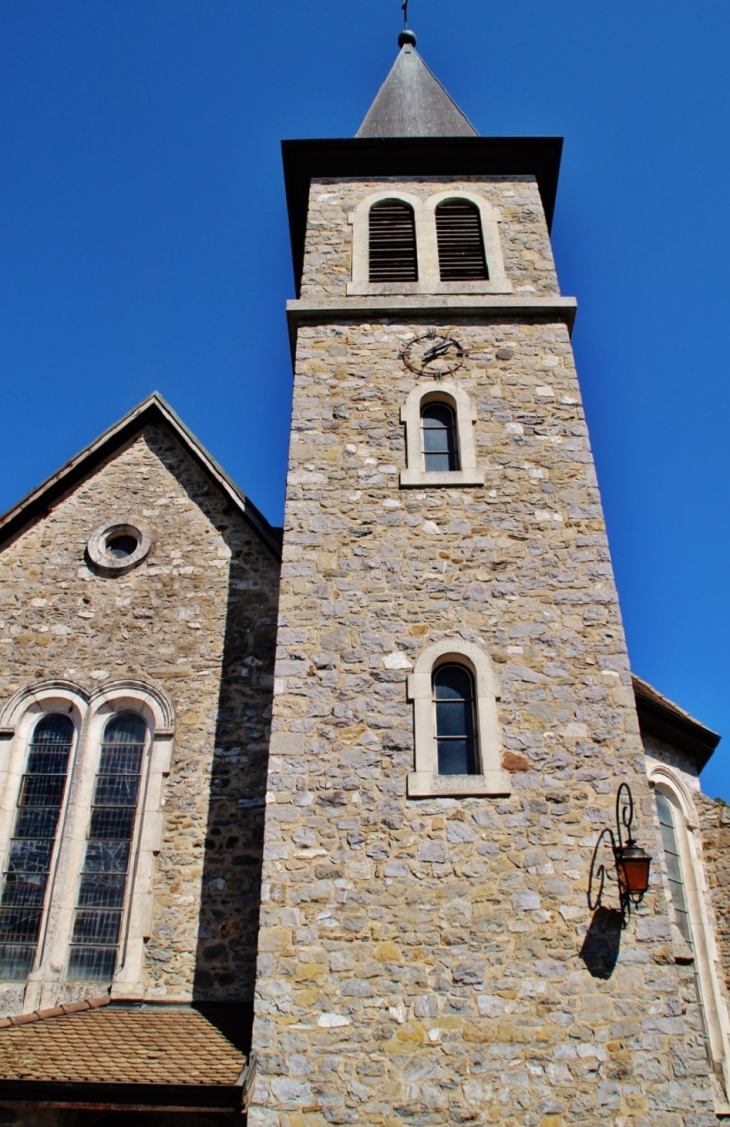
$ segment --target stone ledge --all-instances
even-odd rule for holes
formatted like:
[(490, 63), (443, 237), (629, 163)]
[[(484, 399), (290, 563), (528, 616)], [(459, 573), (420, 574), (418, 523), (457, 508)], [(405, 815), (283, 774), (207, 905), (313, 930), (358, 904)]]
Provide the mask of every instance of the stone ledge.
[(506, 771), (495, 770), (479, 775), (437, 775), (426, 772), (412, 772), (408, 774), (407, 789), (409, 798), (424, 797), (508, 796), (512, 790), (510, 776)]
[(294, 357), (298, 326), (305, 323), (323, 323), (352, 320), (365, 320), (386, 318), (392, 320), (404, 319), (408, 321), (420, 318), (505, 316), (526, 319), (550, 317), (565, 323), (571, 333), (577, 309), (577, 301), (574, 297), (553, 296), (497, 295), (479, 295), (467, 294), (428, 296), (419, 295), (387, 296), (373, 296), (366, 298), (306, 298), (289, 300), (286, 305), (292, 353)]
[(447, 471), (424, 471), (416, 469), (406, 469), (400, 472), (399, 483), (402, 488), (447, 488), (485, 485), (483, 471), (476, 469), (470, 469)]

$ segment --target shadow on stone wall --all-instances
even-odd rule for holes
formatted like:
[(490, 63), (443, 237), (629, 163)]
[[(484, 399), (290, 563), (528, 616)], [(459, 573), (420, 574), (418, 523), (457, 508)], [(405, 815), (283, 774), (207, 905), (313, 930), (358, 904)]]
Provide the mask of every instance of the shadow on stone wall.
[[(272, 699), (279, 565), (265, 548), (253, 541), (259, 565), (261, 582), (258, 590), (252, 590), (246, 549), (232, 535), (229, 544), (232, 552), (222, 676), (217, 722), (203, 872), (199, 938), (194, 981), (194, 998), (200, 1009), (234, 1041), (247, 1050), (249, 1045), (258, 933), (266, 783)], [(242, 1004), (235, 1023), (205, 1002)]]
[(619, 953), (623, 918), (619, 910), (600, 907), (594, 913), (580, 951), (580, 956), (592, 977), (605, 980), (610, 978), (616, 965)]
[(235, 1043), (246, 1051), (250, 1042), (260, 899), (266, 781), (272, 702), (280, 562), (244, 519), (239, 509), (197, 471), (191, 473), (180, 472), (181, 447), (167, 433), (151, 430), (146, 435), (149, 445), (179, 481), (225, 541), (230, 551), (222, 666), (211, 774), (197, 951), (193, 987), (194, 1004)]

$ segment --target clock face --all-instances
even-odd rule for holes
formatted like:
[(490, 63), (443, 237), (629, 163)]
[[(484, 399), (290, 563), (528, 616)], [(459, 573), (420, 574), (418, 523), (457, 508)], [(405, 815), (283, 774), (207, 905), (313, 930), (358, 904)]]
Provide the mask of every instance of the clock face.
[(425, 334), (415, 338), (402, 349), (400, 356), (406, 367), (417, 375), (428, 375), (436, 379), (455, 373), (462, 365), (467, 355), (466, 351), (459, 342), (452, 337), (438, 334), (434, 329)]

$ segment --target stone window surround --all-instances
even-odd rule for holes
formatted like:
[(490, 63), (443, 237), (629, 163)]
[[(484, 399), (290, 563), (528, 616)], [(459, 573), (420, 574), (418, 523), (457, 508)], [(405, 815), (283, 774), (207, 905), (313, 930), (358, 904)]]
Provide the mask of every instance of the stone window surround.
[[(476, 408), (468, 394), (455, 381), (441, 380), (420, 383), (412, 389), (400, 411), (400, 418), (405, 427), (407, 468), (400, 473), (399, 481), (401, 487), (483, 486), (484, 482), (483, 471), (477, 469), (473, 429), (477, 419)], [(454, 410), (459, 469), (448, 471), (425, 471), (421, 431), (421, 410), (424, 405), (432, 402), (443, 402)]]
[[(690, 923), (694, 943), (697, 975), (699, 980), (707, 1026), (713, 1070), (724, 1087), (726, 1098), (730, 1092), (730, 1022), (726, 999), (721, 987), (717, 969), (719, 959), (715, 941), (714, 929), (708, 917), (706, 905), (708, 893), (699, 851), (702, 847), (695, 833), (699, 825), (689, 789), (678, 771), (665, 764), (655, 763), (649, 760), (647, 765), (649, 785), (660, 790), (671, 805), (675, 818), (675, 830)], [(665, 888), (670, 908), (671, 902), (669, 891)], [(722, 1112), (730, 1112), (730, 1107), (725, 1106)]]
[[(399, 189), (381, 190), (366, 197), (347, 218), (353, 229), (352, 256), (352, 279), (347, 285), (346, 292), (348, 296), (423, 294), (433, 295), (466, 294), (508, 294), (513, 292), (513, 288), (505, 273), (498, 226), (502, 215), (488, 200), (476, 193), (455, 187), (433, 194), (425, 200)], [(394, 198), (413, 207), (415, 226), (418, 269), (418, 282), (371, 283), (369, 279), (369, 215), (373, 204)], [(489, 280), (441, 282), (440, 276), (435, 217), (436, 207), (445, 200), (459, 197), (470, 201), (479, 209)]]
[(154, 855), (161, 849), (163, 828), (162, 795), (165, 777), (169, 774), (174, 730), (174, 713), (169, 699), (161, 691), (135, 679), (109, 682), (89, 693), (73, 682), (48, 680), (18, 692), (0, 714), (0, 760), (0, 849), (6, 849), (12, 830), (18, 790), (25, 765), (30, 734), (41, 715), (60, 711), (72, 719), (76, 734), (48, 884), (47, 900), (38, 945), (38, 957), (25, 989), (23, 1012), (56, 1005), (63, 986), (80, 874), (84, 856), (90, 806), (104, 727), (114, 712), (135, 711), (144, 718), (148, 732), (139, 806), (132, 846), (126, 908), (120, 938), (120, 960), (111, 987), (111, 997), (140, 997), (144, 989), (141, 983), (145, 940), (150, 935), (153, 903), (151, 888)]
[[(407, 695), (414, 705), (415, 751), (415, 770), (407, 775), (408, 797), (457, 797), (511, 794), (510, 774), (501, 767), (501, 746), (496, 703), (501, 696), (497, 675), (487, 654), (475, 644), (453, 636), (429, 645), (419, 656), (407, 681)], [(475, 706), (479, 759), (481, 773), (473, 775), (439, 775), (432, 687), (432, 675), (435, 668), (447, 662), (464, 665), (475, 679)]]
[[(89, 539), (86, 549), (89, 559), (96, 568), (109, 575), (117, 575), (126, 574), (144, 560), (150, 551), (152, 541), (149, 532), (135, 521), (125, 520), (112, 523), (106, 523), (95, 530)], [(107, 553), (107, 544), (113, 537), (122, 534), (132, 535), (137, 541), (137, 548), (127, 557), (115, 558)]]

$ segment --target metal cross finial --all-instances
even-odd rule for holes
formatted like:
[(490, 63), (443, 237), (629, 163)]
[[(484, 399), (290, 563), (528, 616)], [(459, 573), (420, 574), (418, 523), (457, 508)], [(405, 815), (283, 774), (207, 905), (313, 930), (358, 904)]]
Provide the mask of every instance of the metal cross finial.
[(403, 0), (402, 8), (404, 15), (404, 30), (408, 30), (408, 8), (409, 0)]

